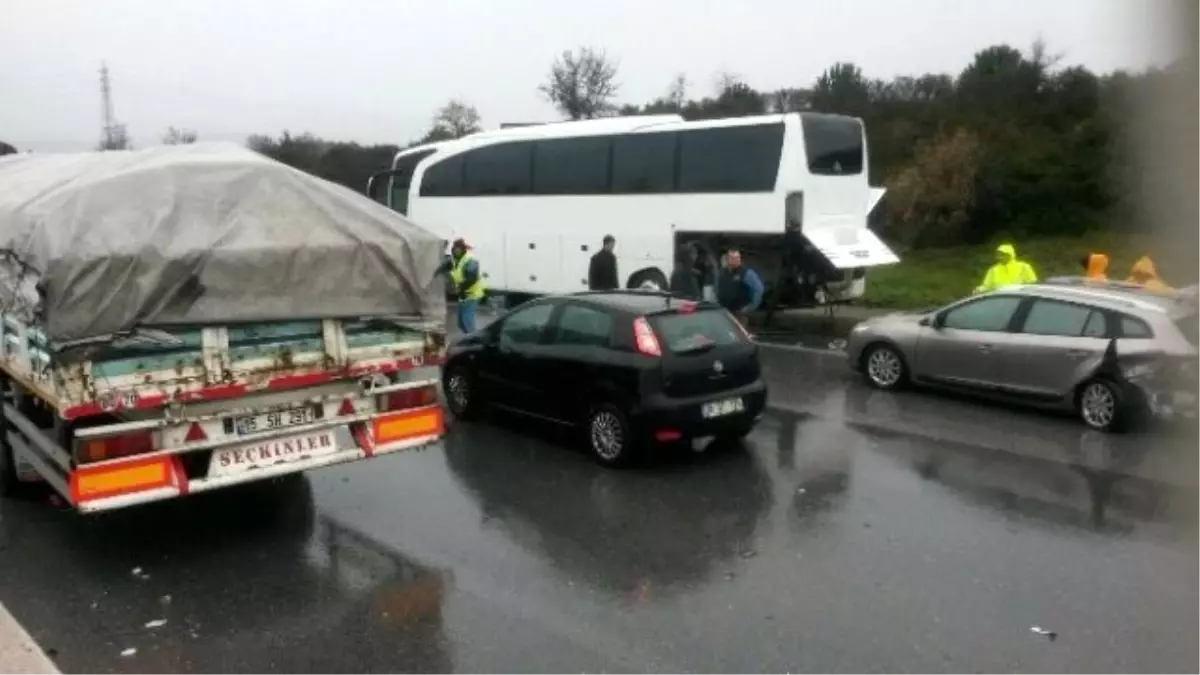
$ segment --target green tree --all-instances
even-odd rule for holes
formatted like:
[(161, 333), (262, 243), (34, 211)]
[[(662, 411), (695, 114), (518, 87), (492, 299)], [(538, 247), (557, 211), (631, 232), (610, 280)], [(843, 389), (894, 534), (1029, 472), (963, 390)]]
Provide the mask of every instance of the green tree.
[(550, 102), (569, 120), (590, 119), (607, 115), (616, 111), (613, 101), (618, 89), (616, 81), (617, 66), (603, 51), (588, 47), (582, 47), (574, 52), (565, 51), (552, 65), (546, 81), (539, 88), (544, 97)]

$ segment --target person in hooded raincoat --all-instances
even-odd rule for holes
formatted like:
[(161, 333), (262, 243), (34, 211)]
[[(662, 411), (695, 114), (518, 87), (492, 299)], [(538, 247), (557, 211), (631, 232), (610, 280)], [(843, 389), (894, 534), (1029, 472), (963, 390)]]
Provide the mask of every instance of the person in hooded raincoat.
[(1162, 282), (1158, 276), (1156, 268), (1150, 257), (1146, 256), (1142, 256), (1136, 261), (1131, 270), (1131, 273), (1126, 282), (1140, 285), (1149, 290), (1164, 291), (1168, 291), (1172, 288)]
[(1030, 264), (1017, 258), (1015, 248), (1012, 244), (1005, 243), (996, 248), (996, 261), (987, 271), (981, 284), (975, 289), (976, 293), (990, 291), (1012, 285), (1033, 283), (1037, 282), (1037, 276)]
[(1105, 254), (1099, 253), (1089, 253), (1080, 260), (1081, 267), (1085, 270), (1085, 277), (1090, 280), (1097, 281), (1107, 281), (1107, 268), (1109, 264), (1109, 258)]

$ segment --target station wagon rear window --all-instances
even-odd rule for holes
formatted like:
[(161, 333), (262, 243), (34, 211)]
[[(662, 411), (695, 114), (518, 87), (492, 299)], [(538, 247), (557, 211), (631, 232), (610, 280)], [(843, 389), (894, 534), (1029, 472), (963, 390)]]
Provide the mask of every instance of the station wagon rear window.
[(723, 311), (708, 310), (689, 313), (679, 313), (659, 315), (652, 319), (653, 326), (665, 344), (667, 350), (674, 354), (682, 354), (704, 350), (708, 348), (733, 345), (744, 341), (741, 331), (735, 326), (731, 317)]

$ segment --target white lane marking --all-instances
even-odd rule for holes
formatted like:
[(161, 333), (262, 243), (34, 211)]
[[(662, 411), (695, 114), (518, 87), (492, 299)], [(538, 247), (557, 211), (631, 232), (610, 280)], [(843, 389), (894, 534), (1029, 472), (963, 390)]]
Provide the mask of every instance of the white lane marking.
[(32, 638), (1, 603), (0, 606), (0, 662), (3, 672), (23, 675), (41, 673), (59, 674), (60, 672)]

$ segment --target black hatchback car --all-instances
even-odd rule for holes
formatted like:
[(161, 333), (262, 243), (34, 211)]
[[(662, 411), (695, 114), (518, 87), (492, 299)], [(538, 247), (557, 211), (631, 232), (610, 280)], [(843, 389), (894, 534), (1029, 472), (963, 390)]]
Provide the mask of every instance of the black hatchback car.
[(740, 324), (719, 305), (681, 300), (667, 294), (642, 291), (608, 291), (541, 298), (514, 309), (479, 331), (463, 337), (450, 348), (442, 378), (450, 409), (459, 418), (469, 418), (487, 406), (583, 428), (595, 459), (606, 467), (627, 464), (643, 448), (710, 437), (731, 442), (748, 434), (762, 414), (768, 391), (761, 377), (757, 347)]

